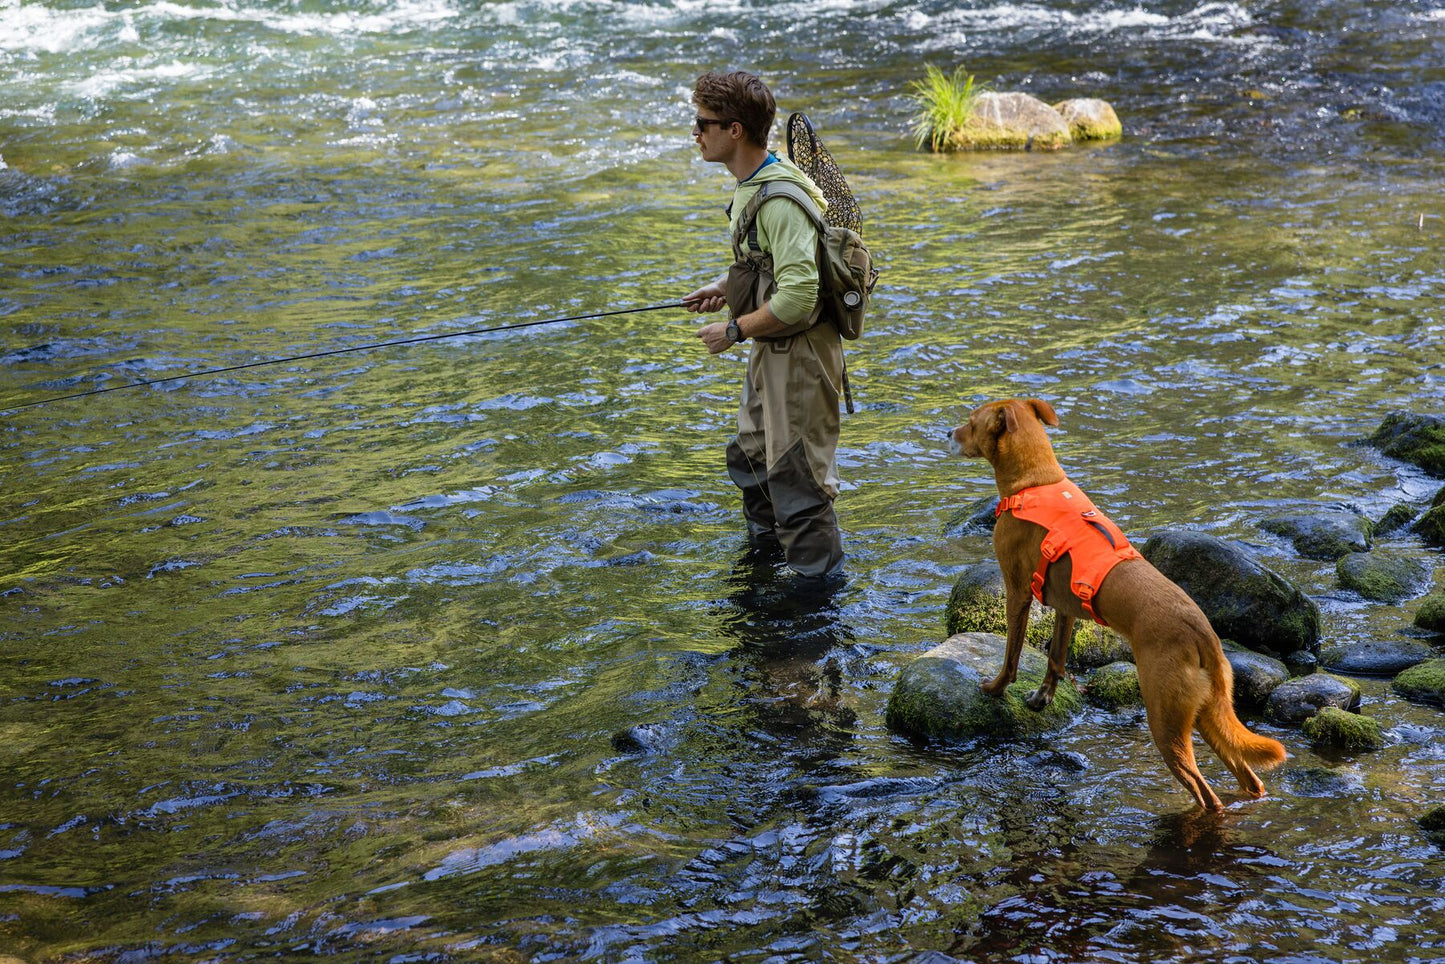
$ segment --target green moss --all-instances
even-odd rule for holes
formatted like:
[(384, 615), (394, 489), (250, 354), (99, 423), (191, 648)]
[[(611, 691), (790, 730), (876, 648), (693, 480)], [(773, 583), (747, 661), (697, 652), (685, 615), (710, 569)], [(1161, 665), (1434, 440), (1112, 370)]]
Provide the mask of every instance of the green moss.
[(1395, 602), (1413, 595), (1422, 589), (1430, 571), (1420, 560), (1376, 552), (1372, 553), (1352, 553), (1339, 560), (1336, 569), (1339, 586), (1357, 592), (1366, 599), (1382, 602)]
[(1430, 509), (1415, 523), (1413, 528), (1424, 540), (1427, 544), (1438, 547), (1445, 547), (1445, 504)]
[(1132, 662), (1132, 650), (1127, 641), (1117, 634), (1094, 622), (1079, 619), (1076, 623), (1070, 646), (1068, 660), (1070, 665), (1080, 668), (1090, 669), (1121, 661)]
[(1392, 688), (1402, 696), (1413, 701), (1438, 705), (1445, 705), (1445, 659), (1434, 659), (1423, 662), (1403, 671), (1397, 675), (1392, 683)]
[(1086, 695), (1089, 701), (1112, 709), (1142, 705), (1137, 669), (1131, 662), (1114, 662), (1095, 671), (1086, 688)]
[(1372, 719), (1334, 707), (1330, 706), (1324, 708), (1303, 723), (1303, 732), (1315, 747), (1327, 747), (1356, 752), (1382, 749), (1384, 745), (1384, 736), (1378, 723)]
[(1375, 434), (1367, 440), (1380, 448), (1385, 454), (1414, 464), (1435, 476), (1445, 476), (1445, 419), (1396, 411), (1387, 416)]
[(1416, 510), (1410, 505), (1403, 503), (1398, 503), (1389, 509), (1379, 522), (1375, 524), (1374, 530), (1376, 535), (1386, 535), (1404, 528), (1412, 522), (1416, 514)]
[[(984, 632), (1007, 636), (1007, 613), (1004, 594), (999, 588), (981, 581), (969, 573), (965, 573), (955, 584), (945, 611), (944, 624), (948, 636), (969, 632)], [(1030, 620), (1026, 636), (1027, 644), (1039, 649), (1047, 649), (1053, 634), (1054, 618), (1052, 611), (1042, 612), (1042, 607), (1031, 608)]]
[(1121, 137), (1123, 132), (1122, 125), (1115, 113), (1111, 110), (1097, 118), (1089, 117), (1080, 112), (1075, 112), (1071, 115), (1065, 113), (1068, 101), (1053, 105), (1054, 109), (1064, 115), (1068, 124), (1072, 139), (1077, 141), (1110, 139)]
[(986, 124), (972, 118), (951, 136), (948, 144), (951, 150), (961, 151), (1016, 150), (1054, 151), (1067, 146), (1072, 142), (1067, 130), (1031, 134), (1021, 129), (1002, 127), (990, 123)]
[(1436, 633), (1445, 634), (1445, 591), (1436, 591), (1425, 598), (1416, 613), (1414, 619), (1414, 625), (1419, 628)]

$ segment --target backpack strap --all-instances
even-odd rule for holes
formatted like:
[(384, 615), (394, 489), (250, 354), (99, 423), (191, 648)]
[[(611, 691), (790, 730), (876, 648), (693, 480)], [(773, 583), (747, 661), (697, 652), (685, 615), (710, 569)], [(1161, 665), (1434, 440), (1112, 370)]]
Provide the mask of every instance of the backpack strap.
[(759, 210), (766, 201), (774, 197), (788, 197), (803, 209), (820, 233), (825, 231), (827, 226), (822, 214), (813, 199), (801, 185), (788, 181), (768, 181), (763, 183), (749, 200), (739, 219), (737, 230), (733, 240), (735, 252), (740, 258), (743, 250), (743, 238), (746, 237), (748, 251), (761, 251), (757, 236), (757, 218)]

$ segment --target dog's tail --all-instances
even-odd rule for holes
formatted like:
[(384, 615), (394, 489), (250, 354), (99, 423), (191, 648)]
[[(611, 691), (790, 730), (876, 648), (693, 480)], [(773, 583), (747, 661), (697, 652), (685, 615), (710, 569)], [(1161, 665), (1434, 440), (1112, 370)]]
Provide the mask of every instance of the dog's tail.
[(1211, 680), (1212, 696), (1202, 708), (1197, 719), (1197, 725), (1204, 738), (1247, 789), (1256, 792), (1245, 775), (1250, 766), (1266, 769), (1276, 766), (1287, 758), (1286, 748), (1277, 740), (1252, 732), (1241, 723), (1233, 710), (1233, 672), (1216, 636), (1211, 632), (1201, 641), (1201, 661)]

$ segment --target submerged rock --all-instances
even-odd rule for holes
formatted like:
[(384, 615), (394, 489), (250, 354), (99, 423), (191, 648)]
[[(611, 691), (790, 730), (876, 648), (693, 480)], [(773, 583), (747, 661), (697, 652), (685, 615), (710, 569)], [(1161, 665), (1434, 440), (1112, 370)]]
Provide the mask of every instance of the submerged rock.
[(1379, 448), (1387, 455), (1416, 465), (1435, 476), (1445, 476), (1445, 418), (1399, 411), (1388, 415), (1374, 434), (1364, 441)]
[(1425, 597), (1415, 615), (1413, 622), (1416, 627), (1433, 633), (1445, 635), (1445, 590), (1437, 590)]
[(1234, 686), (1233, 697), (1236, 707), (1256, 709), (1264, 706), (1275, 689), (1290, 678), (1289, 670), (1282, 661), (1247, 649), (1230, 640), (1221, 641), (1225, 656), (1233, 669)]
[(1120, 137), (1122, 133), (1122, 125), (1112, 106), (1104, 100), (1095, 98), (1075, 98), (1060, 102), (1053, 107), (1063, 119), (1074, 141), (1096, 140)]
[(1274, 721), (1286, 723), (1297, 723), (1309, 718), (1328, 705), (1349, 711), (1359, 705), (1361, 688), (1352, 681), (1325, 673), (1316, 673), (1290, 680), (1275, 689), (1266, 704), (1266, 713)]
[(1262, 565), (1241, 546), (1206, 534), (1183, 530), (1169, 530), (1152, 536), (1140, 551), (1149, 561), (1190, 595), (1204, 612), (1217, 634), (1247, 647), (1275, 655), (1287, 655), (1299, 650), (1318, 652), (1321, 615), (1317, 605), (1290, 582)]
[(1386, 513), (1374, 526), (1374, 534), (1380, 536), (1388, 535), (1405, 528), (1415, 519), (1417, 512), (1415, 508), (1405, 503), (1397, 503), (1389, 509)]
[(1322, 664), (1331, 670), (1357, 675), (1392, 676), (1431, 657), (1434, 651), (1432, 647), (1422, 641), (1402, 637), (1394, 639), (1374, 640), (1328, 644), (1321, 652)]
[(1370, 553), (1350, 553), (1339, 560), (1336, 570), (1339, 587), (1357, 592), (1366, 599), (1379, 602), (1397, 602), (1419, 594), (1426, 587), (1430, 572), (1429, 567), (1420, 560), (1396, 554), (1374, 552)]
[(1016, 736), (1038, 734), (1057, 728), (1081, 710), (1083, 700), (1071, 680), (1060, 680), (1053, 703), (1039, 713), (1028, 708), (1023, 699), (1039, 685), (1047, 669), (1047, 657), (1026, 646), (1020, 660), (1018, 678), (998, 700), (981, 692), (980, 684), (994, 677), (1002, 664), (1006, 642), (1002, 636), (986, 633), (964, 633), (953, 636), (919, 657), (903, 671), (887, 703), (886, 720), (889, 727), (909, 736), (940, 739), (965, 739), (977, 736)]
[(978, 96), (973, 113), (960, 129), (951, 135), (949, 147), (954, 150), (1059, 150), (1071, 142), (1069, 126), (1058, 112), (1047, 104), (1028, 94), (1016, 92), (1004, 93), (986, 92)]
[(979, 535), (991, 533), (996, 521), (995, 509), (999, 501), (998, 495), (984, 497), (958, 509), (949, 516), (944, 525), (944, 533), (947, 538), (956, 538), (967, 535)]
[(1133, 663), (1120, 661), (1111, 663), (1096, 670), (1085, 687), (1085, 695), (1090, 702), (1112, 709), (1130, 706), (1142, 706), (1142, 698), (1139, 685), (1137, 668)]
[(1316, 511), (1273, 516), (1262, 520), (1259, 525), (1262, 530), (1290, 539), (1297, 553), (1307, 558), (1328, 561), (1336, 560), (1347, 553), (1367, 551), (1371, 546), (1372, 522), (1360, 513), (1340, 507), (1322, 507)]
[(1401, 672), (1392, 683), (1392, 688), (1399, 694), (1407, 699), (1417, 702), (1440, 706), (1445, 706), (1445, 659), (1436, 658), (1422, 662)]
[(1378, 750), (1384, 747), (1385, 742), (1382, 730), (1375, 720), (1331, 706), (1326, 706), (1304, 722), (1302, 729), (1311, 744), (1318, 748), (1332, 748), (1356, 752)]

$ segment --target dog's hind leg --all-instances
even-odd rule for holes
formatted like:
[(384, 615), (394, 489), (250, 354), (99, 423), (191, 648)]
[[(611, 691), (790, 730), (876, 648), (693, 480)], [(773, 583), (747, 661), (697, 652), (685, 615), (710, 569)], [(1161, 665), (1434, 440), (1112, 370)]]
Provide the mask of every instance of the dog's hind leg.
[(1215, 811), (1222, 810), (1223, 805), (1198, 768), (1193, 745), (1193, 733), (1197, 708), (1192, 706), (1170, 705), (1167, 701), (1149, 698), (1146, 694), (1146, 710), (1150, 729), (1156, 746), (1170, 771), (1202, 808)]
[(1027, 706), (1036, 711), (1041, 711), (1049, 706), (1053, 701), (1058, 681), (1067, 675), (1066, 662), (1076, 618), (1059, 611), (1055, 611), (1055, 623), (1053, 637), (1050, 644), (1048, 670), (1041, 684), (1026, 700)]
[(1005, 690), (1017, 677), (1017, 669), (1026, 635), (1032, 601), (1032, 594), (1026, 589), (1020, 592), (1011, 587), (1006, 587), (1006, 608), (1007, 642), (1003, 666), (993, 680), (981, 684), (980, 688), (985, 694), (994, 697), (1002, 696)]

